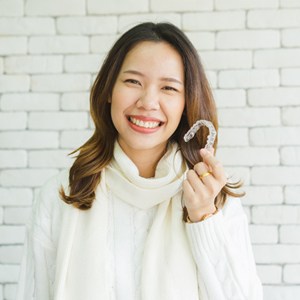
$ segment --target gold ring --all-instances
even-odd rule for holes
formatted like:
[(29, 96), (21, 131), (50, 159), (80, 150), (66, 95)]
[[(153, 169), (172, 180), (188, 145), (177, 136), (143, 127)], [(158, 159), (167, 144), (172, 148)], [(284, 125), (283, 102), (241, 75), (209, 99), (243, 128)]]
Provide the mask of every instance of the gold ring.
[(211, 171), (210, 173), (209, 171), (204, 173), (198, 176), (200, 177), (198, 178), (202, 179), (207, 176), (211, 175)]

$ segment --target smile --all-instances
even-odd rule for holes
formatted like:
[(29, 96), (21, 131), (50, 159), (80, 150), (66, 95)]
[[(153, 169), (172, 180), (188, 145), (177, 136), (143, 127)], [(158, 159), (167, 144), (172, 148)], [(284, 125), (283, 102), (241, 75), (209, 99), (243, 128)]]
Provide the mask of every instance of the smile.
[(160, 126), (161, 122), (155, 121), (144, 121), (137, 119), (133, 117), (129, 117), (129, 121), (135, 125), (143, 128), (155, 128)]

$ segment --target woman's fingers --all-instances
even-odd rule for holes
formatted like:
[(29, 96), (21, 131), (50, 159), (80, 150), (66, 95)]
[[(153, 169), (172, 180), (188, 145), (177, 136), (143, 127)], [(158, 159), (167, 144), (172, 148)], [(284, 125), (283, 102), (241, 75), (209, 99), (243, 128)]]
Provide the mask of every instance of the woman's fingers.
[(200, 152), (201, 155), (203, 159), (203, 161), (208, 167), (211, 171), (213, 176), (224, 186), (226, 183), (226, 178), (224, 169), (222, 165), (210, 152), (205, 149), (201, 149)]
[(214, 204), (214, 200), (217, 195), (226, 183), (226, 178), (225, 173), (223, 167), (219, 161), (210, 152), (205, 149), (201, 149), (200, 153), (203, 157), (203, 161), (196, 164), (193, 170), (189, 170), (187, 174), (187, 178), (184, 183), (184, 190), (186, 205), (189, 211), (200, 211), (204, 207), (209, 207)]

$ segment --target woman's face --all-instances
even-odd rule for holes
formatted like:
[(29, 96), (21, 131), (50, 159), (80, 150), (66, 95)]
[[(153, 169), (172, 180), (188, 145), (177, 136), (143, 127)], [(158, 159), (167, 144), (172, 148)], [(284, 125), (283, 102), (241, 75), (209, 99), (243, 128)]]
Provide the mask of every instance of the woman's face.
[(126, 56), (113, 89), (111, 103), (111, 114), (114, 125), (118, 133), (118, 141), (123, 150), (130, 156), (131, 151), (155, 149), (159, 151), (163, 151), (167, 145), (167, 141), (174, 132), (179, 124), (185, 103), (184, 92), (184, 68), (182, 60), (180, 56), (174, 48), (165, 42), (147, 42), (138, 43)]

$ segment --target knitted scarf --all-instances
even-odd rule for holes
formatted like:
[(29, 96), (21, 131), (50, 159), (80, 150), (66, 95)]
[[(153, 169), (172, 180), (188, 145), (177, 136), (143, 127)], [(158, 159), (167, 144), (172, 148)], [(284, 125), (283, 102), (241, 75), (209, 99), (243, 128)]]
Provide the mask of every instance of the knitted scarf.
[(112, 286), (113, 270), (110, 269), (108, 247), (108, 202), (111, 197), (115, 197), (141, 209), (147, 209), (157, 205), (157, 210), (145, 244), (142, 266), (141, 284), (142, 300), (194, 300), (199, 299), (196, 268), (185, 232), (185, 225), (182, 220), (182, 206), (181, 202), (182, 184), (187, 169), (177, 145), (170, 144), (168, 150), (158, 164), (154, 178), (144, 178), (139, 176), (138, 169), (122, 150), (118, 143), (115, 143), (114, 159), (106, 169), (102, 172), (101, 181), (96, 191), (96, 198), (91, 209), (86, 211), (70, 208), (64, 217), (57, 257), (57, 265), (60, 266), (56, 271), (55, 291), (54, 300), (110, 300), (110, 290)]

